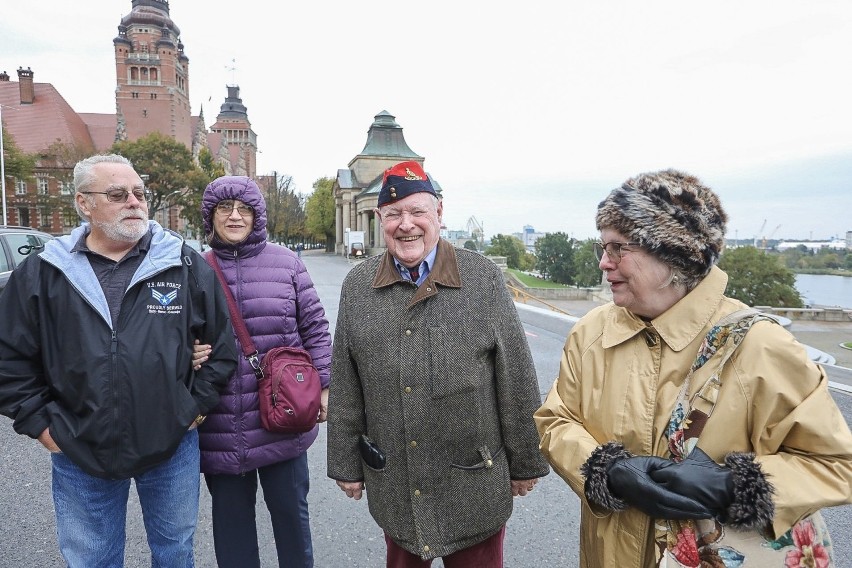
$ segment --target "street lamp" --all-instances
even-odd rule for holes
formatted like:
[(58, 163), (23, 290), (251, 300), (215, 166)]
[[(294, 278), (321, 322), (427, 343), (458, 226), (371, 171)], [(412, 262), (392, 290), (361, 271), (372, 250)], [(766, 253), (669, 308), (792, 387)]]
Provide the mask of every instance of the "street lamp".
[(5, 155), (3, 143), (2, 111), (3, 106), (4, 105), (0, 104), (0, 191), (2, 191), (2, 203), (3, 225), (7, 225), (7, 208), (6, 197), (5, 174)]
[[(162, 197), (157, 208), (150, 212), (151, 218), (156, 220), (156, 213), (163, 212), (160, 219), (160, 223), (164, 228), (172, 229), (170, 225), (171, 218), (168, 212), (173, 206), (171, 202), (174, 197), (182, 196), (185, 192), (185, 189), (176, 190)], [(145, 181), (148, 176), (146, 175), (141, 176)]]
[[(7, 225), (7, 204), (6, 195), (5, 172), (5, 161), (4, 138), (2, 123), (2, 109), (7, 106), (0, 104), (0, 193), (2, 193), (2, 203), (3, 225)], [(8, 106), (7, 108), (14, 110), (20, 110), (14, 107)]]

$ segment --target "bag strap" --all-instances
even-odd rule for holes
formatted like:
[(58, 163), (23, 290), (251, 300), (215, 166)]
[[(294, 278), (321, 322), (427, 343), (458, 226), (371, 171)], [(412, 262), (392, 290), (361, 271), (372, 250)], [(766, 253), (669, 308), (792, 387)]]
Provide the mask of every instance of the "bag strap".
[[(678, 401), (672, 414), (672, 423), (676, 422), (680, 408), (686, 415), (686, 419), (681, 421), (678, 429), (683, 430), (684, 448), (686, 439), (695, 439), (699, 437), (716, 404), (721, 385), (721, 373), (725, 364), (733, 354), (742, 341), (754, 322), (764, 319), (778, 323), (774, 319), (764, 315), (754, 308), (746, 308), (729, 314), (714, 325), (703, 340), (695, 360), (685, 380), (678, 397)], [(688, 401), (686, 400), (693, 374), (713, 357), (719, 353), (714, 371), (704, 384)]]
[(258, 380), (263, 379), (262, 369), (257, 350), (254, 345), (241, 314), (236, 305), (236, 302), (226, 281), (220, 265), (212, 249), (204, 254), (205, 259), (213, 268), (223, 289), (227, 302), (231, 318), (231, 321), (242, 348), (244, 355), (251, 365)]

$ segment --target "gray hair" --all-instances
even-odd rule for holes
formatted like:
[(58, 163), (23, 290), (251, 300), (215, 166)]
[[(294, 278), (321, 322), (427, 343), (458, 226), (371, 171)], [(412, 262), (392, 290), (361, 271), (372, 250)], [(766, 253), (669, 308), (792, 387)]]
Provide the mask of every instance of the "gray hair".
[[(132, 162), (123, 156), (116, 154), (101, 154), (89, 157), (82, 160), (75, 165), (73, 173), (73, 180), (76, 193), (81, 193), (88, 190), (96, 181), (96, 177), (93, 171), (95, 165), (102, 163), (115, 163), (122, 164), (133, 167)], [(89, 221), (89, 217), (83, 213), (77, 201), (75, 195), (74, 204), (75, 208), (79, 216), (85, 221)], [(93, 201), (87, 194), (85, 198), (89, 199), (89, 204)]]

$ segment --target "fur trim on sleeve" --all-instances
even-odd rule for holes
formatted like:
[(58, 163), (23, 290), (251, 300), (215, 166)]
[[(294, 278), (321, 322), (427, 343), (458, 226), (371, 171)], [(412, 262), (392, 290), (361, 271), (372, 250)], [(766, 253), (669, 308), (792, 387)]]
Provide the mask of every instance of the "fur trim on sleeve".
[(621, 511), (627, 509), (627, 504), (611, 492), (608, 485), (607, 468), (618, 459), (632, 457), (631, 453), (627, 451), (621, 443), (611, 441), (596, 448), (580, 469), (581, 474), (585, 477), (584, 491), (587, 501), (604, 509), (612, 511)]
[(727, 523), (733, 527), (743, 529), (761, 529), (771, 525), (775, 512), (775, 507), (773, 497), (775, 490), (752, 453), (732, 452), (726, 456), (725, 463), (731, 470), (733, 477), (733, 485), (734, 489), (732, 502), (727, 511)]

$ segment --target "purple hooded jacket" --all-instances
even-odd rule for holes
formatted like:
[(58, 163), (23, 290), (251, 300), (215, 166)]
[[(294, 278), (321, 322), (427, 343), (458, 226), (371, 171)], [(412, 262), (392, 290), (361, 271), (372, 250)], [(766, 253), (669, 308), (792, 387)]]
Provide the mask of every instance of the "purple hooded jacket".
[[(216, 179), (208, 185), (203, 195), (202, 214), (206, 233), (255, 345), (261, 356), (276, 346), (302, 347), (310, 353), (320, 375), (323, 388), (327, 388), (330, 380), (331, 338), (324, 310), (305, 266), (297, 254), (282, 246), (267, 242), (265, 201), (256, 183), (249, 178), (241, 176), (227, 176)], [(318, 435), (318, 426), (306, 433), (294, 435), (271, 433), (261, 427), (256, 378), (235, 337), (240, 355), (237, 370), (222, 393), (219, 405), (211, 411), (200, 429), (201, 472), (217, 474), (239, 474), (267, 465), (294, 458), (306, 451)], [(213, 230), (213, 217), (217, 202), (228, 199), (238, 199), (255, 210), (253, 229), (245, 240), (237, 245), (226, 244), (217, 238)]]

